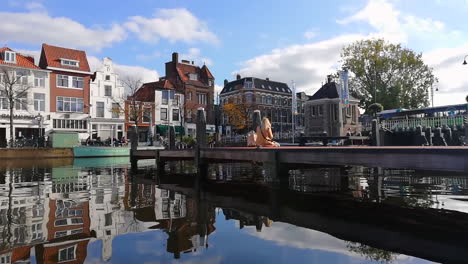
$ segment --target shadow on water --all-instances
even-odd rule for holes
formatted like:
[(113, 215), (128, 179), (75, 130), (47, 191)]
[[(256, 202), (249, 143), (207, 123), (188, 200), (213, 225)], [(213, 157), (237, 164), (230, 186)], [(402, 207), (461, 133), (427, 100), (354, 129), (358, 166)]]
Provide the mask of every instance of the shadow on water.
[(13, 162), (0, 167), (0, 260), (4, 263), (26, 262), (49, 263), (72, 261), (76, 263), (95, 262), (141, 263), (150, 261), (171, 262), (173, 258), (182, 258), (201, 263), (251, 263), (266, 262), (277, 263), (307, 261), (319, 263), (424, 263), (429, 261), (460, 263), (466, 260), (468, 212), (467, 199), (468, 178), (463, 175), (441, 175), (436, 172), (341, 166), (288, 168), (275, 168), (268, 165), (245, 163), (209, 164), (204, 175), (197, 175), (198, 168), (190, 162), (167, 162), (163, 170), (156, 170), (152, 162), (144, 163), (132, 174), (127, 160), (97, 160), (60, 160), (32, 163)]

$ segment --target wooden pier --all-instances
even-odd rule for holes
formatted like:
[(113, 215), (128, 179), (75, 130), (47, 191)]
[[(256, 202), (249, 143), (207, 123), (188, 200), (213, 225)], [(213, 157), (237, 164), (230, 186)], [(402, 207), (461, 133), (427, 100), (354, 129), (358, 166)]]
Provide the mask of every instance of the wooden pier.
[(162, 162), (174, 160), (196, 160), (207, 163), (214, 162), (212, 163), (229, 161), (236, 162), (254, 162), (282, 164), (329, 165), (353, 165), (371, 167), (398, 168), (449, 171), (468, 172), (468, 147), (362, 147), (290, 147), (268, 148), (237, 147), (221, 148), (209, 148), (177, 150), (137, 150), (132, 152), (132, 157), (137, 160), (142, 159), (157, 159), (158, 162)]

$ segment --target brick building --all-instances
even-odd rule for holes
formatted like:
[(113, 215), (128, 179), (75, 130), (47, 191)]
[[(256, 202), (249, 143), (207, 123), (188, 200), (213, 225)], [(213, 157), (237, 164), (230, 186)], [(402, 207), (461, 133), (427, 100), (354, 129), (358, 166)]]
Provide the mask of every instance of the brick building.
[(91, 73), (86, 54), (84, 51), (52, 46), (47, 44), (43, 44), (39, 63), (39, 67), (43, 69), (50, 70), (50, 118), (52, 125), (52, 131), (71, 131), (80, 133), (82, 139), (88, 137), (89, 116), (90, 80), (93, 73)]
[(184, 117), (186, 129), (191, 129), (195, 130), (195, 126), (194, 122), (196, 117), (196, 112), (199, 107), (203, 107), (206, 111), (207, 115), (207, 124), (212, 125), (207, 127), (207, 131), (214, 131), (214, 110), (214, 77), (206, 65), (201, 67), (194, 65), (194, 61), (183, 60), (179, 62), (179, 54), (175, 52), (172, 55), (172, 60), (165, 63), (165, 77), (162, 77), (169, 81), (175, 86), (176, 90), (184, 95)]
[[(241, 78), (238, 74), (236, 80), (229, 82), (225, 80), (224, 87), (220, 94), (220, 105), (223, 106), (229, 103), (242, 104), (252, 112), (260, 109), (262, 116), (268, 116), (272, 124), (272, 129), (276, 138), (287, 135), (285, 134), (291, 131), (292, 125), (292, 114), (291, 110), (292, 96), (292, 92), (286, 83), (278, 82), (269, 80), (269, 78), (263, 79), (252, 77)], [(230, 127), (229, 117), (223, 113), (222, 123), (229, 135)]]

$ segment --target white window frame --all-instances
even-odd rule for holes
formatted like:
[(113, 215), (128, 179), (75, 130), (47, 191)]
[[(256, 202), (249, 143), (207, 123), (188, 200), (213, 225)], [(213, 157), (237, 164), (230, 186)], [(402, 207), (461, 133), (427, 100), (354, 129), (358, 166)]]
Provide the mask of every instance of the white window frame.
[[(83, 98), (71, 97), (61, 96), (57, 96), (56, 99), (56, 112), (73, 113), (83, 113), (84, 111), (84, 100)], [(81, 101), (82, 107), (82, 111), (72, 111), (72, 99), (76, 99), (75, 104), (76, 104), (75, 109), (78, 109), (79, 102)], [(59, 99), (60, 98), (62, 98), (62, 102), (63, 102), (61, 112), (58, 108), (59, 104), (58, 105)], [(66, 111), (65, 108), (65, 102), (69, 102), (70, 104), (69, 111)], [(69, 100), (64, 100), (66, 99), (71, 99)]]
[[(57, 74), (56, 82), (56, 86), (59, 88), (74, 89), (83, 90), (85, 85), (84, 78), (84, 77), (77, 76), (73, 76), (61, 74)], [(66, 77), (67, 79), (67, 85), (69, 86), (63, 86), (59, 84), (59, 79), (66, 79), (62, 77)], [(82, 87), (76, 87), (74, 83), (78, 81), (79, 81), (82, 83)], [(60, 78), (61, 77), (63, 78)]]
[[(70, 76), (67, 75), (57, 74), (56, 81), (56, 86), (60, 88), (71, 88), (70, 85)], [(59, 84), (59, 79), (67, 79), (67, 86), (63, 86)], [(64, 78), (65, 77), (67, 78)]]
[[(105, 116), (105, 102), (101, 102), (100, 101), (96, 102), (96, 117), (99, 117), (104, 118)], [(100, 107), (98, 107), (98, 105), (102, 105), (102, 115), (100, 115), (101, 111), (100, 113)]]
[(45, 88), (45, 77), (34, 77), (34, 87), (39, 88)]
[(74, 67), (79, 68), (79, 61), (70, 59), (60, 58), (61, 62), (61, 65)]
[[(108, 97), (112, 97), (112, 85), (104, 85), (104, 96)], [(107, 92), (107, 88), (109, 88), (110, 93), (109, 94), (105, 93)]]
[[(169, 117), (168, 113), (168, 109), (166, 108), (160, 108), (160, 120), (161, 120), (167, 121), (168, 119), (168, 115)], [(165, 114), (166, 116), (167, 117), (163, 118), (163, 110), (165, 110)]]
[[(34, 110), (39, 112), (43, 112), (45, 111), (45, 107), (46, 95), (45, 93), (35, 93), (33, 94), (34, 106)], [(44, 97), (44, 99), (36, 99), (36, 94), (42, 94)], [(36, 100), (37, 102), (37, 108), (36, 105)]]
[(4, 51), (4, 61), (8, 63), (12, 63), (16, 64), (17, 63), (16, 54), (17, 56), (16, 52), (10, 51), (6, 51), (8, 50)]
[[(57, 257), (58, 257), (58, 263), (61, 263), (68, 262), (76, 260), (76, 254), (77, 244), (76, 244), (72, 246), (59, 249)], [(66, 251), (70, 250), (68, 249), (72, 249), (73, 251), (73, 258), (71, 259), (61, 259), (61, 252)]]
[(198, 74), (196, 73), (189, 73), (189, 78), (190, 80), (194, 80), (197, 81), (198, 79)]
[(207, 94), (205, 93), (197, 93), (197, 103), (201, 105), (206, 105), (207, 103)]

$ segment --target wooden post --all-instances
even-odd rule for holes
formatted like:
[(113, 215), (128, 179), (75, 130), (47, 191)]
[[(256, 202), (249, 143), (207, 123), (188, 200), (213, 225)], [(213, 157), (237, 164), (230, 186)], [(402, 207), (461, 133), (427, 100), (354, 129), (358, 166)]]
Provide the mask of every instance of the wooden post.
[(428, 145), (431, 146), (433, 145), (433, 139), (434, 133), (433, 135), (431, 127), (427, 127), (426, 130), (426, 138), (428, 142)]
[(202, 161), (201, 154), (201, 150), (207, 146), (206, 137), (206, 114), (204, 109), (202, 108), (198, 108), (197, 114), (196, 133), (196, 140), (197, 142), (195, 152), (195, 162), (197, 165), (198, 170), (197, 171), (197, 182), (201, 181), (206, 175), (207, 173), (207, 165)]
[(372, 145), (375, 146), (380, 146), (380, 131), (379, 127), (378, 120), (374, 119), (373, 121), (372, 119)]
[(256, 132), (258, 126), (259, 127), (261, 124), (261, 114), (260, 110), (256, 110), (253, 112), (252, 129), (252, 130)]
[(196, 133), (196, 135), (197, 145), (201, 147), (206, 147), (207, 143), (206, 142), (206, 114), (204, 108), (199, 107), (197, 113)]
[(168, 128), (169, 132), (168, 130), (169, 140), (169, 150), (174, 150), (175, 148), (175, 127), (173, 126), (169, 126)]
[(138, 144), (138, 140), (137, 129), (136, 125), (132, 125), (129, 130), (130, 134), (130, 141), (131, 145), (130, 154), (131, 170), (134, 171), (136, 171), (137, 167), (137, 160), (134, 156), (135, 151), (137, 150)]

